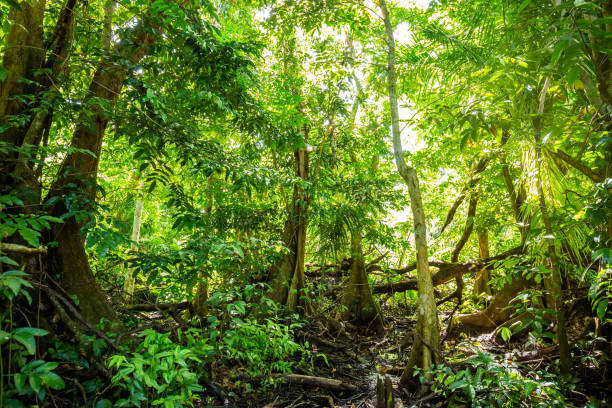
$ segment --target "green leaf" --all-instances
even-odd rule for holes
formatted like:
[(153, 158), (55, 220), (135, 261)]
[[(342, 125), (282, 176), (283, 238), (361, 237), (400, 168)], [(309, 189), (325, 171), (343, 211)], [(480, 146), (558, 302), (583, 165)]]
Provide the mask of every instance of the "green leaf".
[(558, 42), (553, 51), (550, 62), (551, 65), (555, 65), (561, 56), (562, 52), (566, 48), (570, 45), (568, 41), (563, 40), (559, 42)]
[(63, 380), (60, 376), (55, 373), (51, 372), (47, 372), (40, 375), (40, 379), (41, 378), (43, 383), (49, 387), (56, 390), (60, 390), (64, 388), (65, 388), (65, 384)]
[(42, 336), (47, 334), (48, 332), (44, 330), (40, 329), (27, 327), (22, 327), (24, 328), (19, 328), (13, 331), (12, 338), (13, 338), (24, 346), (29, 354), (34, 354), (36, 350), (36, 344), (34, 336)]
[(39, 218), (52, 222), (61, 223), (65, 222), (60, 218), (56, 217), (47, 215), (44, 215)]
[(604, 319), (606, 315), (608, 307), (608, 304), (607, 299), (602, 299), (597, 306), (596, 314), (600, 320), (600, 321), (604, 321)]
[(501, 332), (501, 336), (504, 341), (508, 342), (511, 337), (512, 333), (510, 329), (507, 327), (502, 327)]
[[(20, 11), (22, 11), (21, 7), (18, 2), (17, 2), (13, 0), (0, 0), (2, 2), (9, 6), (14, 8)], [(1, 70), (5, 68), (0, 67), (0, 80), (4, 81), (4, 79), (6, 78), (6, 74), (4, 78), (2, 78), (1, 71)]]
[(10, 258), (6, 256), (0, 256), (0, 262), (10, 265), (14, 266), (18, 266), (18, 263)]
[(531, 2), (531, 0), (523, 0), (523, 1), (519, 6), (517, 10), (517, 13), (521, 13)]
[[(14, 332), (25, 333), (29, 334), (33, 336), (44, 336), (48, 334), (49, 332), (43, 329), (30, 327), (23, 327), (15, 330)], [(58, 364), (56, 363), (47, 363), (50, 364)]]
[(102, 400), (97, 401), (94, 408), (112, 408), (113, 405), (112, 404), (110, 400), (106, 399), (102, 399)]
[(31, 374), (28, 378), (30, 386), (37, 394), (40, 391), (42, 383), (41, 377), (39, 375), (35, 374)]
[(31, 229), (27, 229), (23, 228), (25, 229), (20, 229), (18, 230), (19, 234), (23, 237), (26, 242), (33, 247), (38, 247), (39, 245), (39, 241), (40, 233)]
[(528, 397), (533, 391), (536, 387), (536, 384), (532, 382), (527, 382), (525, 386), (525, 396), (527, 396)]
[(26, 380), (27, 378), (26, 374), (16, 374), (14, 377), (14, 383), (17, 390), (17, 391), (21, 393), (24, 389)]

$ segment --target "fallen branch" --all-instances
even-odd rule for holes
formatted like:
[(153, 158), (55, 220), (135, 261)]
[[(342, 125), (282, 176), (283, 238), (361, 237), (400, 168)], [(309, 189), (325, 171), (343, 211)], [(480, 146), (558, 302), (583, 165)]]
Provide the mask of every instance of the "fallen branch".
[(29, 247), (22, 245), (15, 244), (9, 243), (0, 243), (0, 251), (6, 252), (10, 252), (26, 254), (47, 254), (47, 248), (43, 246), (37, 247), (38, 248)]
[[(488, 266), (492, 262), (504, 259), (512, 255), (520, 254), (524, 251), (522, 247), (517, 247), (492, 257), (455, 263), (432, 260), (429, 264), (440, 269), (432, 277), (433, 285), (437, 286), (445, 283), (460, 275), (477, 272)], [(403, 280), (399, 282), (376, 285), (372, 285), (372, 293), (375, 294), (401, 292), (408, 290), (417, 290), (417, 280), (415, 278)], [(414, 263), (400, 270), (405, 273), (417, 267)]]
[(358, 387), (340, 380), (331, 379), (322, 377), (318, 377), (294, 374), (281, 374), (276, 376), (282, 378), (283, 378), (290, 383), (314, 387), (319, 387), (335, 391), (340, 391), (357, 392)]

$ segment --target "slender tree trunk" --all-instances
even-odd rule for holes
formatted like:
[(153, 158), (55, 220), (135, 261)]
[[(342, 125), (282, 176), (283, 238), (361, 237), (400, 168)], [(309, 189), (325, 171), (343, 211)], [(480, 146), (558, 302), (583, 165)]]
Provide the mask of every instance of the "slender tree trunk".
[[(490, 272), (489, 268), (485, 267), (478, 272), (475, 279), (473, 291), (473, 297), (479, 297), (483, 293), (487, 295), (491, 295), (491, 289), (489, 284), (490, 276)], [(489, 257), (489, 250), (488, 229), (483, 229), (478, 231), (477, 236), (478, 236), (479, 252), (479, 258), (484, 259)]]
[[(466, 222), (462, 235), (451, 253), (451, 262), (457, 263), (461, 252), (471, 235), (473, 230), (475, 214), (478, 200), (477, 197), (472, 196), (469, 201)], [(462, 298), (464, 286), (462, 275), (458, 275), (455, 280), (456, 282), (456, 291), (452, 294), (440, 302), (439, 304), (443, 303), (453, 297), (456, 297), (458, 304), (462, 303)]]
[(505, 185), (508, 192), (515, 221), (520, 226), (518, 227), (521, 237), (521, 241), (523, 245), (526, 239), (526, 235), (528, 228), (526, 224), (530, 222), (521, 212), (524, 199), (524, 195), (520, 192), (523, 190), (519, 188), (518, 194), (515, 188), (506, 159), (502, 155), (502, 173)]
[[(413, 367), (417, 365), (424, 370), (430, 370), (439, 361), (439, 338), (438, 319), (432, 280), (429, 268), (425, 218), (417, 174), (414, 168), (407, 166), (404, 159), (399, 124), (398, 102), (396, 92), (395, 63), (395, 46), (392, 26), (387, 8), (384, 0), (380, 0), (379, 4), (385, 26), (388, 49), (388, 82), (392, 135), (395, 159), (398, 170), (408, 187), (414, 221), (414, 226), (417, 266), (418, 291), (419, 295), (418, 308), (419, 312), (415, 340), (407, 367), (399, 380), (404, 384), (413, 378)], [(425, 378), (427, 383), (431, 382), (431, 374), (426, 373)]]
[(554, 233), (550, 219), (543, 186), (542, 165), (542, 140), (541, 136), (542, 126), (542, 118), (544, 111), (546, 94), (550, 83), (550, 78), (546, 77), (540, 98), (537, 116), (533, 119), (536, 160), (536, 181), (539, 200), (540, 212), (545, 229), (547, 246), (552, 272), (552, 288), (557, 321), (557, 338), (559, 345), (561, 368), (563, 374), (568, 374), (571, 366), (571, 359), (570, 355), (566, 329), (566, 319), (562, 293), (562, 281), (560, 267), (554, 241)]
[[(207, 276), (204, 270), (201, 269), (198, 273), (198, 280), (196, 288), (196, 295), (193, 304), (193, 308), (197, 316), (202, 320), (206, 317), (208, 310), (206, 303), (208, 299), (208, 287)], [(214, 173), (212, 173), (208, 176), (207, 183), (207, 193), (206, 193), (208, 204), (204, 212), (204, 216), (211, 217), (214, 202), (213, 187), (215, 179)]]
[[(285, 303), (290, 310), (295, 310), (299, 304), (304, 305), (307, 303), (302, 300), (303, 293), (302, 292), (305, 287), (305, 251), (307, 220), (308, 192), (300, 185), (296, 184), (294, 191), (293, 207), (296, 226), (295, 249), (295, 255), (292, 275), (286, 302)], [(308, 148), (304, 147), (297, 150), (295, 154), (296, 164), (296, 172), (299, 178), (304, 182), (308, 181), (309, 171), (309, 153)], [(306, 130), (305, 135), (305, 143), (308, 139)]]
[[(138, 250), (138, 245), (140, 236), (140, 232), (142, 220), (142, 216), (144, 204), (143, 197), (143, 181), (139, 179), (138, 183), (137, 198), (136, 198), (131, 237), (131, 250)], [(135, 279), (134, 275), (136, 270), (135, 268), (128, 268), (127, 275), (126, 273), (124, 290), (126, 298), (126, 303), (131, 304), (132, 303), (135, 289)]]
[[(295, 173), (300, 180), (294, 184), (294, 188), (292, 200), (288, 213), (288, 218), (283, 231), (283, 242), (288, 251), (279, 262), (272, 266), (268, 279), (271, 285), (271, 289), (268, 296), (277, 302), (285, 305), (291, 310), (295, 310), (300, 305), (309, 308), (309, 302), (305, 301), (302, 295), (305, 287), (305, 253), (307, 218), (307, 213), (309, 202), (308, 192), (303, 186), (309, 181), (309, 153), (308, 140), (309, 128), (304, 124), (301, 129), (304, 146), (297, 148), (294, 152)], [(288, 78), (297, 77), (294, 57), (295, 43), (295, 38), (290, 36), (283, 41), (285, 46), (283, 64), (283, 73)], [(289, 84), (289, 91), (298, 97), (300, 91), (294, 86)], [(301, 113), (302, 109), (301, 105), (295, 108)]]

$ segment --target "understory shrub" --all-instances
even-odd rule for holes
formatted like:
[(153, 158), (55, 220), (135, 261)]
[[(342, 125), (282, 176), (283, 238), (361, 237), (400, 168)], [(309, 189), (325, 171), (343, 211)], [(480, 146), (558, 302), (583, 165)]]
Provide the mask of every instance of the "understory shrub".
[[(553, 375), (544, 371), (531, 371), (526, 375), (519, 370), (517, 363), (508, 360), (498, 359), (493, 355), (474, 348), (475, 355), (468, 360), (469, 366), (462, 370), (455, 372), (448, 366), (440, 365), (432, 370), (434, 382), (431, 389), (446, 396), (450, 407), (463, 406), (468, 402), (473, 408), (484, 407), (513, 407), (518, 406), (541, 407), (565, 407), (564, 399)], [(424, 377), (420, 369), (415, 369), (415, 375), (419, 374), (422, 382)]]
[(196, 331), (191, 329), (182, 334), (179, 330), (179, 343), (185, 336), (186, 346), (175, 343), (170, 339), (170, 333), (163, 334), (150, 329), (142, 332), (139, 336), (143, 339), (138, 342), (135, 350), (129, 353), (113, 355), (107, 362), (108, 366), (117, 370), (111, 381), (113, 385), (128, 392), (127, 398), (121, 398), (114, 402), (112, 406), (123, 407), (130, 406), (141, 407), (156, 406), (160, 405), (166, 408), (183, 407), (191, 407), (199, 398), (195, 393), (203, 390), (198, 381), (201, 375), (203, 365), (213, 354), (213, 347), (208, 344), (206, 339), (200, 337)]

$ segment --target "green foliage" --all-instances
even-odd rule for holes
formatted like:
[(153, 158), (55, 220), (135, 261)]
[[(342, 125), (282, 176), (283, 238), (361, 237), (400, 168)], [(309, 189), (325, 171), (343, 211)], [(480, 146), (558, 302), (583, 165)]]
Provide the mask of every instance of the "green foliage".
[[(23, 296), (30, 305), (32, 299), (26, 288), (32, 288), (32, 286), (25, 278), (27, 274), (19, 270), (10, 270), (0, 274), (0, 301), (9, 303), (8, 310), (0, 311), (0, 405), (9, 407), (24, 408), (26, 401), (31, 401), (33, 397), (43, 402), (47, 394), (47, 389), (60, 390), (66, 387), (63, 379), (53, 371), (58, 367), (58, 363), (31, 358), (36, 354), (36, 338), (48, 334), (47, 330), (31, 327), (19, 327), (13, 328), (14, 323), (12, 314), (13, 304), (17, 296)], [(2, 256), (0, 262), (14, 267), (17, 263), (7, 256)], [(2, 360), (6, 358), (8, 365), (4, 365)], [(5, 378), (13, 380), (5, 384)], [(4, 331), (2, 327), (8, 327), (8, 331)]]
[[(433, 378), (432, 390), (439, 392), (446, 396), (450, 407), (457, 407), (469, 403), (473, 407), (505, 407), (525, 405), (532, 407), (564, 407), (565, 403), (559, 386), (552, 375), (544, 371), (528, 371), (525, 375), (517, 364), (507, 360), (499, 360), (494, 356), (479, 349), (473, 348), (475, 355), (467, 361), (468, 367), (462, 370), (455, 372), (448, 366), (441, 365), (432, 370)], [(417, 369), (414, 374), (423, 379), (423, 372)]]
[(554, 315), (555, 311), (551, 309), (543, 307), (544, 301), (544, 292), (538, 289), (528, 289), (520, 292), (516, 297), (512, 299), (511, 304), (508, 308), (514, 309), (513, 316), (517, 317), (521, 315), (521, 319), (512, 325), (509, 329), (514, 333), (518, 333), (528, 329), (532, 335), (532, 340), (526, 343), (526, 347), (530, 345), (537, 339), (540, 340), (545, 337), (551, 340), (556, 338), (554, 333), (546, 330), (549, 325), (550, 316)]
[(17, 233), (32, 247), (37, 247), (40, 245), (41, 233), (51, 228), (51, 222), (64, 222), (59, 218), (44, 214), (14, 213), (3, 211), (1, 210), (7, 207), (19, 207), (25, 204), (17, 195), (0, 195), (0, 238), (5, 239), (10, 237)]
[(588, 295), (591, 302), (593, 311), (603, 325), (612, 321), (612, 250), (607, 248), (603, 248), (593, 253), (593, 261), (601, 260), (601, 267), (595, 279), (589, 289)]
[(212, 347), (207, 344), (206, 339), (201, 339), (193, 329), (183, 334), (187, 339), (187, 346), (182, 346), (172, 341), (169, 333), (165, 334), (159, 333), (153, 330), (145, 330), (139, 336), (142, 340), (137, 345), (135, 350), (126, 355), (117, 354), (109, 358), (107, 362), (108, 366), (117, 370), (111, 381), (113, 385), (128, 392), (129, 396), (125, 398), (121, 398), (114, 402), (114, 406), (156, 406), (161, 405), (168, 408), (188, 406), (194, 406), (194, 402), (200, 399), (195, 393), (203, 390), (198, 381), (201, 374), (199, 369), (209, 358)]
[(267, 378), (272, 373), (279, 372), (283, 373), (288, 372), (297, 364), (291, 358), (299, 351), (302, 355), (302, 362), (309, 352), (293, 340), (294, 330), (302, 326), (299, 322), (289, 324), (276, 318), (265, 318), (261, 323), (254, 319), (248, 318), (244, 319), (233, 318), (228, 329), (224, 333), (220, 350), (224, 358), (228, 361), (239, 361), (245, 364), (248, 373), (253, 376), (263, 375)]

